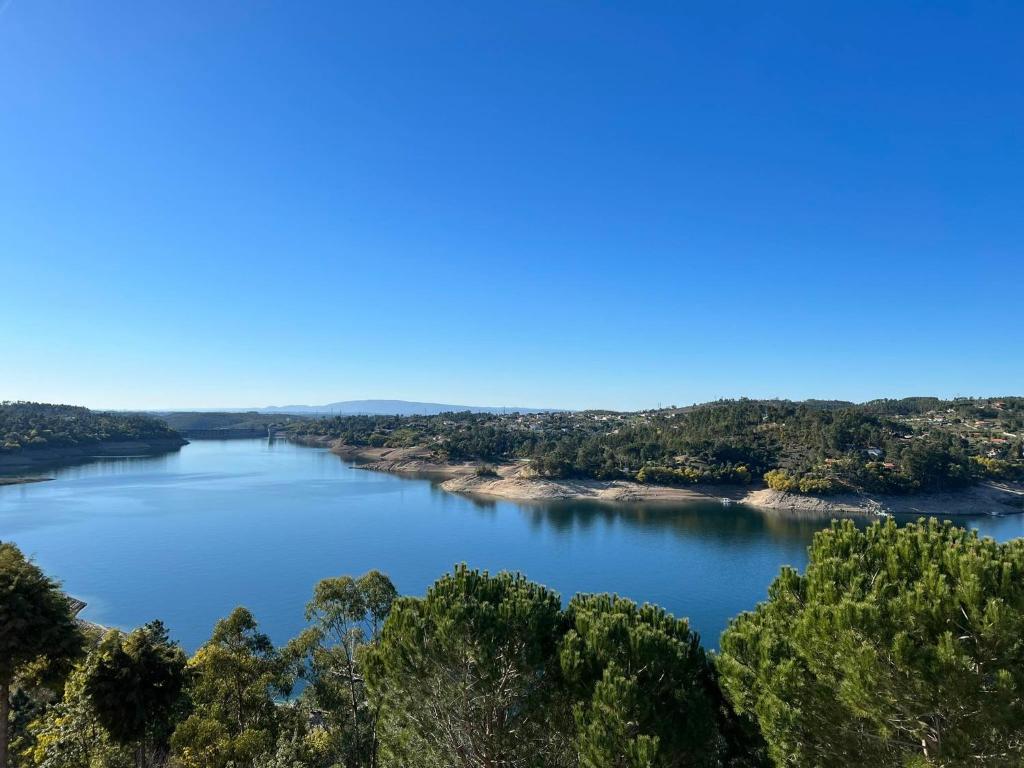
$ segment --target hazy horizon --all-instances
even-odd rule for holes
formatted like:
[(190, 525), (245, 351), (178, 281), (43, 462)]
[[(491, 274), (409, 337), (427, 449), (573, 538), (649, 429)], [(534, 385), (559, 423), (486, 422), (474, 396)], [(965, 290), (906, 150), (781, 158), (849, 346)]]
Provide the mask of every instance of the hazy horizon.
[(675, 407), (684, 407), (722, 400), (735, 400), (744, 398), (754, 400), (799, 402), (804, 401), (845, 401), (861, 403), (882, 399), (901, 399), (907, 397), (936, 397), (943, 400), (951, 400), (959, 398), (988, 399), (1003, 397), (1020, 397), (1024, 391), (1008, 391), (988, 393), (959, 393), (951, 395), (940, 395), (930, 392), (920, 392), (896, 395), (886, 394), (860, 399), (821, 396), (793, 397), (782, 395), (753, 396), (748, 394), (742, 394), (685, 401), (680, 399), (659, 401), (650, 405), (636, 408), (618, 408), (602, 405), (556, 406), (545, 404), (528, 404), (504, 405), (500, 403), (456, 403), (449, 400), (422, 400), (410, 398), (356, 398), (313, 403), (298, 403), (254, 405), (201, 405), (140, 407), (116, 405), (100, 405), (68, 399), (42, 400), (35, 398), (10, 398), (0, 395), (0, 402), (7, 400), (31, 400), (56, 404), (84, 406), (93, 410), (153, 412), (243, 412), (275, 409), (282, 413), (290, 413), (284, 408), (323, 408), (322, 414), (330, 411), (330, 406), (340, 403), (377, 402), (397, 402), (432, 405), (449, 405), (461, 408), (475, 408), (542, 411), (578, 411), (603, 410), (629, 412)]
[(1006, 3), (929, 5), (518, 4), (484, 8), (458, 3), (419, 5), (128, 3), (50, 4), (13, 1), (0, 12), (0, 147), (0, 397), (128, 409), (239, 407), (388, 398), (479, 405), (631, 410), (741, 396), (862, 400), (925, 394), (945, 396), (1024, 392), (1024, 348), (1016, 306), (1024, 279), (1024, 101), (1019, 99), (1024, 6)]

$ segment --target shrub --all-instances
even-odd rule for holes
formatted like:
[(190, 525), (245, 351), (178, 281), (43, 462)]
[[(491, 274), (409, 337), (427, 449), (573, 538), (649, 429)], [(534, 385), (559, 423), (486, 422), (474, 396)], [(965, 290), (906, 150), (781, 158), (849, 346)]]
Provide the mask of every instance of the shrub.
[(798, 488), (801, 493), (808, 494), (826, 494), (834, 492), (836, 488), (835, 484), (831, 479), (811, 476), (805, 476), (800, 478)]
[(979, 456), (971, 457), (973, 471), (981, 477), (1000, 480), (1016, 480), (1024, 477), (1024, 463)]
[(780, 469), (775, 469), (769, 471), (764, 474), (764, 479), (768, 486), (773, 490), (787, 492), (799, 491), (799, 483), (797, 479), (784, 470)]

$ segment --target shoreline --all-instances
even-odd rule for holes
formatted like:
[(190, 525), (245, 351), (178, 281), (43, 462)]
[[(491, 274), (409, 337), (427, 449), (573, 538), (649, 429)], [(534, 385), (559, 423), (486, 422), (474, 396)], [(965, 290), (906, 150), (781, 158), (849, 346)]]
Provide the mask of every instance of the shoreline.
[(37, 477), (15, 476), (0, 476), (0, 487), (5, 486), (43, 482), (50, 481), (55, 478), (49, 477)]
[(494, 465), (497, 476), (477, 476), (476, 471), (485, 462), (473, 461), (454, 463), (437, 462), (426, 448), (419, 446), (404, 448), (379, 448), (349, 445), (328, 437), (292, 437), (293, 441), (306, 446), (327, 448), (333, 453), (363, 469), (409, 475), (432, 475), (444, 478), (439, 487), (448, 492), (517, 501), (592, 500), (615, 502), (652, 502), (713, 501), (721, 503), (740, 503), (763, 509), (827, 515), (885, 516), (890, 514), (936, 516), (1001, 516), (1024, 513), (1024, 484), (985, 482), (958, 492), (900, 496), (840, 494), (826, 497), (779, 492), (763, 487), (727, 485), (697, 485), (685, 488), (642, 484), (625, 480), (604, 481), (584, 479), (552, 480), (531, 475), (525, 462)]
[(0, 485), (51, 479), (24, 477), (14, 473), (40, 472), (87, 462), (100, 458), (149, 457), (177, 450), (189, 443), (181, 437), (156, 440), (108, 441), (79, 446), (69, 446), (33, 449), (23, 449), (15, 453), (0, 453), (0, 473), (11, 473), (0, 476)]

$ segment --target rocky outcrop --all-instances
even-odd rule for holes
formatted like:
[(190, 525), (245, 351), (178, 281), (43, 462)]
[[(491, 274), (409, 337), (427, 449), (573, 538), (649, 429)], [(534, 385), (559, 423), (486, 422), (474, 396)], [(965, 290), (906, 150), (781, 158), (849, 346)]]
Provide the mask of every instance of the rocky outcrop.
[(752, 491), (743, 499), (744, 503), (763, 508), (825, 514), (856, 514), (879, 515), (889, 514), (935, 516), (983, 515), (1000, 516), (1024, 512), (1024, 484), (986, 482), (955, 492), (893, 496), (889, 495), (854, 495), (810, 496), (763, 489)]

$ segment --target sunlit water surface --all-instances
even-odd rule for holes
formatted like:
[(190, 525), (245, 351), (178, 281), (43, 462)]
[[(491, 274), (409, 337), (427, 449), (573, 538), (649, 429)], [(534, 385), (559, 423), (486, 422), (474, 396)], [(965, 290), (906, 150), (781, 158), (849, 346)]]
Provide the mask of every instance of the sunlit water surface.
[[(0, 539), (14, 541), (72, 594), (89, 602), (83, 616), (99, 623), (127, 628), (160, 617), (187, 648), (194, 649), (207, 637), (214, 622), (239, 604), (249, 607), (276, 642), (283, 642), (303, 627), (303, 607), (318, 579), (377, 568), (389, 573), (402, 593), (421, 595), (432, 581), (459, 562), (491, 570), (514, 569), (559, 591), (566, 601), (575, 592), (607, 591), (662, 605), (680, 617), (685, 615), (713, 648), (730, 617), (757, 604), (782, 564), (803, 567), (811, 535), (829, 521), (712, 503), (615, 505), (590, 502), (530, 504), (475, 500), (442, 492), (430, 479), (412, 479), (357, 469), (324, 450), (262, 440), (195, 441), (180, 451), (157, 458), (108, 459), (51, 473), (53, 481), (0, 488)], [(973, 518), (963, 521), (1000, 540), (1024, 534), (1024, 516)]]

